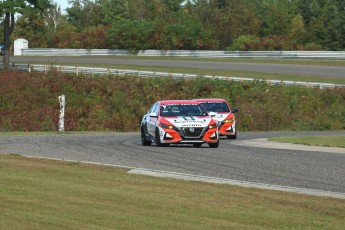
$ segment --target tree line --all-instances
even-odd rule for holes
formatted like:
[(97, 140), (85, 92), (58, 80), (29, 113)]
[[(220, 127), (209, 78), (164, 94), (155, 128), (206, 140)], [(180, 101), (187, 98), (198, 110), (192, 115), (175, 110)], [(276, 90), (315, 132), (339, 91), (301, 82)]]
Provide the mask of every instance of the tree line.
[(126, 49), (134, 51), (149, 49), (170, 50), (184, 49), (189, 50), (345, 50), (345, 1), (341, 0), (71, 0), (66, 12), (62, 12), (59, 6), (55, 2), (42, 11), (31, 11), (23, 12), (16, 20), (16, 25), (11, 36), (12, 40), (23, 37), (29, 41), (29, 47), (49, 48)]

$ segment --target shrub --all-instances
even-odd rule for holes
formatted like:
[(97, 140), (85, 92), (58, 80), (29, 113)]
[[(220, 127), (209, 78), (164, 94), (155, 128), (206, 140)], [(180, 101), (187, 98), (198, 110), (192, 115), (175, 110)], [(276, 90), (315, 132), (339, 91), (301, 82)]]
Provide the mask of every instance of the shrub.
[(264, 37), (260, 38), (253, 36), (241, 36), (233, 40), (232, 43), (226, 50), (235, 51), (270, 51), (293, 50), (320, 50), (323, 48), (319, 45), (314, 43), (308, 43), (304, 45), (302, 44), (297, 44), (293, 41), (287, 36), (281, 35), (271, 35)]
[(65, 124), (65, 131), (135, 131), (139, 130), (141, 118), (155, 101), (169, 99), (188, 99), (204, 97), (222, 97), (229, 101), (230, 105), (238, 108), (240, 112), (236, 115), (239, 131), (304, 130), (345, 130), (345, 88), (327, 89), (321, 89), (290, 86), (270, 85), (258, 82), (240, 82), (205, 79), (207, 78), (187, 79), (157, 78), (120, 77), (108, 76), (78, 76), (51, 72), (46, 75), (40, 73), (0, 72), (0, 131), (58, 131), (59, 105), (58, 96), (64, 93), (66, 97)]
[(233, 41), (230, 47), (227, 48), (227, 50), (232, 51), (247, 51), (258, 50), (258, 45), (260, 42), (260, 38), (253, 36), (247, 36), (243, 35), (233, 40)]

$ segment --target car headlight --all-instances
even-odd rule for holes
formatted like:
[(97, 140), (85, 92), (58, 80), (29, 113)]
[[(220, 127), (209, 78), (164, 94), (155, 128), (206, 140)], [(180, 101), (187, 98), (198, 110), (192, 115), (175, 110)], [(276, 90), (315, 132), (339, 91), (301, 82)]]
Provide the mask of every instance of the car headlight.
[(208, 126), (209, 129), (213, 129), (217, 127), (217, 123), (214, 123)]
[(232, 118), (224, 120), (224, 123), (230, 123), (234, 122), (234, 118)]
[(168, 125), (164, 123), (160, 123), (160, 126), (164, 129), (174, 129), (174, 126), (172, 125)]

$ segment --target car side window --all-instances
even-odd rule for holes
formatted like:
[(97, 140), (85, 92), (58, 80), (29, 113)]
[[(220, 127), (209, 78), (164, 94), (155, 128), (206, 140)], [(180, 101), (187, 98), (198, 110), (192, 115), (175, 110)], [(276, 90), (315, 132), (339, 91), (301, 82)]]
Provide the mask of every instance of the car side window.
[(153, 111), (152, 112), (156, 113), (158, 116), (159, 112), (159, 107), (160, 107), (158, 103), (157, 102), (156, 106), (155, 106)]
[(153, 112), (154, 112), (154, 110), (157, 105), (157, 103), (155, 104), (149, 109), (148, 114), (149, 114)]

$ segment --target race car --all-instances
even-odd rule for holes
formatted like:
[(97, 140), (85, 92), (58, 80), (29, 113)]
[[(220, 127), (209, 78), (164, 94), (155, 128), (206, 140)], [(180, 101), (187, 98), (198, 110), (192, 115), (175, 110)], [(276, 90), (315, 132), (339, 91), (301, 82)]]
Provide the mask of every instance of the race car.
[(205, 98), (201, 99), (193, 99), (196, 101), (202, 104), (208, 112), (214, 112), (217, 114), (213, 117), (217, 120), (218, 124), (219, 134), (222, 136), (227, 136), (227, 138), (232, 139), (236, 139), (237, 137), (236, 124), (236, 119), (234, 115), (234, 113), (238, 113), (238, 109), (235, 108), (231, 110), (226, 100), (225, 99), (217, 98)]
[(141, 123), (141, 140), (143, 145), (150, 145), (155, 142), (157, 146), (166, 146), (172, 144), (193, 144), (194, 147), (199, 147), (206, 142), (211, 148), (217, 148), (219, 145), (219, 136), (217, 124), (217, 120), (213, 119), (201, 104), (193, 100), (165, 100), (165, 101), (157, 101), (143, 117)]

